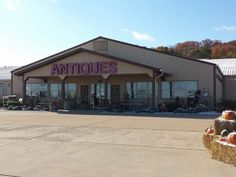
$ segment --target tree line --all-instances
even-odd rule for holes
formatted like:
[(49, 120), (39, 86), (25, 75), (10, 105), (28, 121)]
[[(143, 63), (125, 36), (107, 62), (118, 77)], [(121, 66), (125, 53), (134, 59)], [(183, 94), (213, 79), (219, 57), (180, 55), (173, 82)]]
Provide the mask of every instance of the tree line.
[(172, 54), (180, 56), (193, 58), (198, 59), (208, 58), (211, 59), (230, 58), (236, 58), (236, 40), (234, 40), (227, 42), (223, 42), (219, 40), (214, 40), (206, 39), (199, 42), (197, 41), (188, 41), (182, 42), (170, 47), (160, 46), (154, 48), (158, 51), (163, 52), (168, 54)]

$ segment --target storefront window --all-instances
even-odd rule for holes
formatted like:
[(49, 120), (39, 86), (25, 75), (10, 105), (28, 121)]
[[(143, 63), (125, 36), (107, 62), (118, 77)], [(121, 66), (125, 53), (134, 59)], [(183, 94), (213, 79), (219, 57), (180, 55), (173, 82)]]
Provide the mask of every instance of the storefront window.
[(72, 99), (76, 98), (76, 84), (74, 83), (66, 83), (65, 86), (65, 94), (66, 98), (72, 98)]
[[(91, 104), (93, 104), (95, 106), (101, 106), (105, 104), (105, 83), (93, 83), (95, 84), (91, 84)], [(108, 84), (108, 100), (110, 100), (110, 84)]]
[(136, 98), (151, 98), (152, 96), (152, 83), (150, 82), (127, 82), (126, 84), (126, 88), (127, 96), (129, 99)]
[(50, 84), (50, 97), (53, 98), (60, 98), (61, 94), (61, 84), (57, 83), (52, 83), (54, 84)]
[(47, 95), (47, 91), (48, 85), (46, 84), (26, 84), (26, 95), (29, 96), (34, 96), (43, 97), (47, 97), (48, 93)]
[(163, 82), (162, 83), (162, 98), (172, 98), (181, 97), (186, 98), (190, 96), (194, 95), (194, 94), (197, 90), (197, 81), (173, 81), (171, 82), (165, 81)]

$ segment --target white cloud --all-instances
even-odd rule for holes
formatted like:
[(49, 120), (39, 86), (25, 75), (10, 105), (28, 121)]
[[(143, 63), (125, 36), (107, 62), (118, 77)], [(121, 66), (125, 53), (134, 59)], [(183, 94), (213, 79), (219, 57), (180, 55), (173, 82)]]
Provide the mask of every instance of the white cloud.
[(154, 37), (153, 37), (148, 34), (142, 33), (128, 29), (129, 28), (124, 28), (121, 30), (125, 33), (132, 35), (134, 39), (139, 40), (150, 41), (154, 41), (155, 40)]
[(144, 33), (140, 33), (136, 31), (132, 31), (131, 33), (133, 37), (137, 40), (153, 41), (154, 41), (154, 38), (153, 37), (149, 35)]
[(14, 12), (16, 12), (22, 14), (24, 12), (22, 4), (22, 1), (20, 0), (5, 0), (5, 4), (4, 4), (6, 9), (9, 11)]
[(233, 25), (229, 26), (223, 25), (220, 27), (214, 27), (213, 30), (220, 31), (234, 32), (236, 31), (236, 26)]

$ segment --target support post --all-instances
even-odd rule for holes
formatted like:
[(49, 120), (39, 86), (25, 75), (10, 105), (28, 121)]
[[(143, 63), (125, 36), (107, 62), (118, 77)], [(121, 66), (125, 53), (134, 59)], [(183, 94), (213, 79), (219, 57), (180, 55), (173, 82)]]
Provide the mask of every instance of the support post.
[(23, 75), (23, 101), (25, 104), (26, 98), (26, 84), (29, 78), (27, 77), (26, 79)]
[(105, 81), (105, 106), (107, 109), (109, 104), (108, 97), (108, 78), (106, 78)]
[(155, 85), (156, 79), (156, 73), (157, 72), (153, 71), (152, 86), (152, 109), (155, 109), (156, 107), (156, 91), (155, 93), (156, 87), (156, 83)]
[(63, 109), (67, 109), (66, 105), (65, 102), (66, 104), (65, 100), (66, 102), (65, 97), (65, 84), (66, 76), (63, 80), (62, 78), (61, 85), (61, 101), (62, 107)]

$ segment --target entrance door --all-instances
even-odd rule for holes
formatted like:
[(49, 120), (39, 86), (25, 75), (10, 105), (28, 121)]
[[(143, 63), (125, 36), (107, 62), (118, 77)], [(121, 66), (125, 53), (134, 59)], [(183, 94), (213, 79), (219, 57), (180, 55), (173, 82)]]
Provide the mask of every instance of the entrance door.
[(88, 108), (89, 104), (89, 94), (88, 89), (89, 89), (88, 85), (81, 85), (80, 88), (80, 98), (81, 98), (80, 102), (80, 106), (83, 110), (84, 109)]
[(120, 102), (120, 85), (111, 85), (111, 105), (115, 107), (119, 106)]

